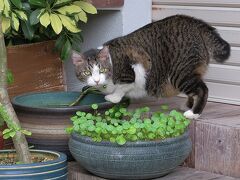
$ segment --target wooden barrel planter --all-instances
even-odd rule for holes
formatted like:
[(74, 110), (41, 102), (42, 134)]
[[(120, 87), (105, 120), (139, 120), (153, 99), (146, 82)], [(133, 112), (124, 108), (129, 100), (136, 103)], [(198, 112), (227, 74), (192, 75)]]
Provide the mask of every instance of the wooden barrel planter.
[(96, 103), (99, 104), (99, 109), (105, 110), (115, 105), (104, 100), (104, 95), (98, 94), (89, 94), (84, 97), (78, 105), (71, 107), (67, 106), (71, 103), (75, 101), (80, 94), (79, 92), (70, 92), (58, 91), (57, 92), (29, 93), (20, 95), (13, 98), (12, 103), (15, 110), (23, 128), (28, 130), (32, 132), (32, 135), (27, 137), (28, 143), (35, 146), (33, 147), (39, 149), (54, 150), (64, 152), (71, 160), (71, 154), (69, 150), (68, 145), (69, 135), (66, 135), (65, 128), (71, 125), (70, 117), (71, 117), (79, 110), (83, 111), (88, 112), (92, 111), (91, 106), (92, 103)]
[[(13, 164), (5, 165), (1, 164), (0, 167), (0, 179), (3, 180), (34, 180), (47, 179), (66, 180), (67, 178), (67, 158), (65, 154), (57, 152), (52, 151), (38, 150), (31, 150), (32, 159), (38, 159), (44, 162), (36, 162), (28, 164)], [(6, 157), (7, 159), (16, 157), (16, 154), (14, 150), (1, 150), (0, 153), (0, 161), (5, 161)]]

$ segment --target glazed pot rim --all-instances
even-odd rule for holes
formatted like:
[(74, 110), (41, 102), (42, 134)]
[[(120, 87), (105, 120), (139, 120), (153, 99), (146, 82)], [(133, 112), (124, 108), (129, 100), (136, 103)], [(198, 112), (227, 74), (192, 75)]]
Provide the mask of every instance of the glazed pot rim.
[(90, 137), (84, 136), (81, 135), (74, 132), (71, 134), (71, 138), (77, 141), (81, 141), (83, 143), (99, 146), (103, 146), (120, 147), (136, 147), (153, 146), (159, 146), (163, 145), (163, 146), (168, 144), (172, 144), (173, 142), (177, 142), (183, 140), (187, 138), (190, 138), (189, 134), (189, 130), (187, 129), (183, 134), (177, 137), (167, 138), (162, 140), (158, 140), (152, 141), (154, 140), (144, 141), (127, 142), (123, 145), (118, 145), (117, 143), (113, 143), (109, 141), (94, 142)]
[[(53, 164), (59, 164), (63, 163), (67, 161), (67, 156), (63, 153), (55, 151), (45, 150), (34, 149), (30, 149), (30, 152), (33, 152), (44, 153), (42, 154), (46, 153), (55, 155), (58, 157), (54, 160), (50, 160), (45, 162), (32, 163), (26, 164), (22, 164), (6, 165), (0, 165), (1, 170), (2, 169), (5, 168), (10, 169), (14, 169), (20, 167), (24, 167), (29, 168), (29, 166), (32, 166), (33, 168), (42, 167), (46, 166), (46, 167)], [(7, 149), (5, 150), (0, 150), (0, 155), (1, 153), (16, 152), (16, 150), (12, 149)]]
[[(21, 97), (33, 95), (43, 94), (60, 93), (79, 93), (81, 92), (73, 91), (48, 91), (46, 92), (36, 92), (24, 93), (13, 97), (11, 101), (14, 108), (20, 111), (34, 112), (43, 113), (59, 113), (72, 112), (70, 113), (75, 112), (79, 110), (84, 111), (88, 111), (92, 108), (91, 107), (90, 105), (79, 105), (68, 107), (34, 107), (26, 105), (23, 105), (17, 102), (17, 99)], [(110, 102), (105, 101), (107, 102), (100, 103), (99, 106), (101, 108), (108, 108), (114, 105)], [(125, 99), (123, 99), (123, 102), (127, 100)]]

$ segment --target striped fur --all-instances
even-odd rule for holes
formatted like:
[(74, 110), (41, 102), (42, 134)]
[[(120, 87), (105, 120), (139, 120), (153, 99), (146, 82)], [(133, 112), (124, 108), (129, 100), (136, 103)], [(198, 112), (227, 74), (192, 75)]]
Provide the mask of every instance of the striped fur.
[(145, 68), (146, 76), (145, 75), (146, 80), (145, 89), (148, 95), (158, 97), (175, 95), (181, 92), (186, 94), (189, 98), (187, 105), (191, 110), (193, 114), (200, 114), (205, 106), (208, 95), (208, 89), (202, 78), (207, 69), (211, 57), (218, 62), (224, 62), (230, 55), (230, 47), (228, 43), (222, 39), (213, 27), (202, 21), (188, 16), (180, 15), (175, 15), (147, 25), (134, 32), (122, 37), (116, 38), (105, 43), (103, 47), (108, 47), (112, 63), (112, 82), (115, 84), (123, 84), (134, 83), (135, 79), (135, 75), (133, 67), (134, 64), (141, 64)]

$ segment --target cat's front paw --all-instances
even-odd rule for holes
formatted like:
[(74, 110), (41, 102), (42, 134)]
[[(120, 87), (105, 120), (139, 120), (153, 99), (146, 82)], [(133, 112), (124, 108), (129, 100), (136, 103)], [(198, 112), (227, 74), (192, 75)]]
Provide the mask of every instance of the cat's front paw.
[(198, 119), (200, 116), (200, 114), (194, 114), (192, 110), (187, 110), (189, 111), (184, 112), (184, 116), (189, 119)]
[(119, 103), (120, 102), (122, 98), (121, 97), (114, 94), (109, 94), (111, 95), (106, 95), (105, 98), (105, 100), (109, 101), (113, 103)]

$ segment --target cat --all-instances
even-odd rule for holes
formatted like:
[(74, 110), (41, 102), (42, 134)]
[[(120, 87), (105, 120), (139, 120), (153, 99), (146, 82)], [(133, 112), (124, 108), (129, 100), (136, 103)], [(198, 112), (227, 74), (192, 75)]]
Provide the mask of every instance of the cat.
[(86, 83), (90, 86), (94, 86), (98, 88), (106, 94), (105, 99), (110, 102), (117, 103), (125, 96), (132, 98), (140, 98), (148, 96), (161, 97), (169, 97), (184, 93), (189, 97), (186, 105), (189, 109), (183, 115), (190, 119), (197, 119), (201, 114), (206, 104), (208, 96), (208, 88), (202, 79), (206, 71), (211, 58), (221, 63), (228, 59), (230, 55), (230, 46), (226, 41), (221, 38), (216, 29), (205, 22), (196, 18), (184, 15), (175, 15), (149, 24), (127, 35), (113, 39), (103, 44), (103, 48), (90, 50), (82, 54), (75, 52), (72, 53), (72, 59), (75, 66), (76, 75), (79, 80)]

